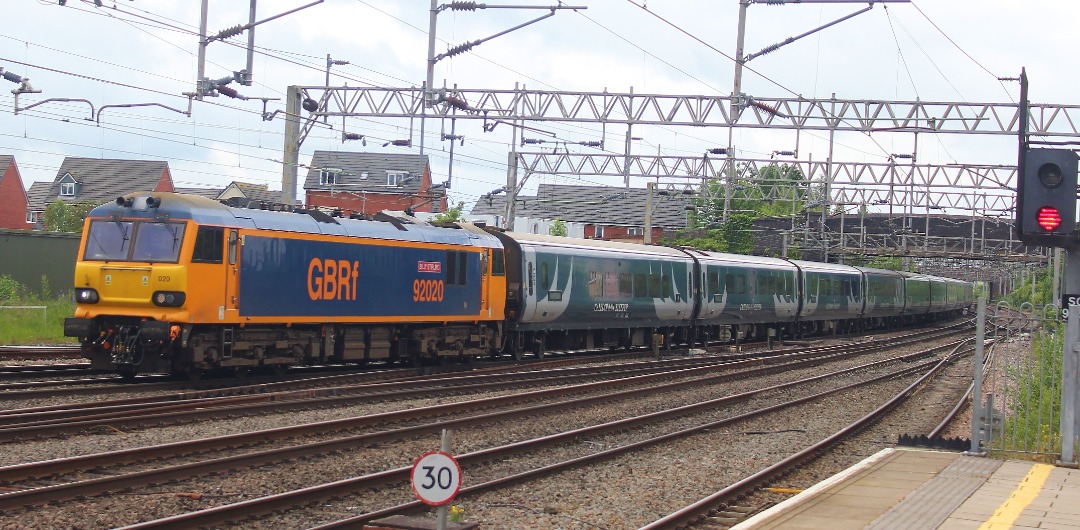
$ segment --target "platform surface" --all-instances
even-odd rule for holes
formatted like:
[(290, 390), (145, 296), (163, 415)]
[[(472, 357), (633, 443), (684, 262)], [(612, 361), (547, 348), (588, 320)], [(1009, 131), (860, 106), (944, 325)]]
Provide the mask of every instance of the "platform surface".
[(1025, 528), (1080, 530), (1080, 470), (1016, 460), (1000, 460), (954, 453), (899, 448), (883, 450), (853, 467), (738, 525), (734, 529), (899, 530), (903, 529), (990, 530)]

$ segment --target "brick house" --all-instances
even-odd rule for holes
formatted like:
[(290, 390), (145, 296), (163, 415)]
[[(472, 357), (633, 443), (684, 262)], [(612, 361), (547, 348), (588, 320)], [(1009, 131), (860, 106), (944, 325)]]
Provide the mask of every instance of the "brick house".
[[(644, 238), (644, 224), (648, 190), (639, 188), (562, 185), (541, 183), (535, 196), (518, 195), (515, 216), (515, 232), (539, 233), (544, 222), (558, 219), (583, 225), (584, 238), (633, 242), (642, 242)], [(687, 210), (691, 197), (680, 194), (657, 194), (653, 196), (652, 235), (654, 241), (666, 233), (685, 228), (687, 222)], [(473, 206), (469, 216), (496, 216), (500, 221), (505, 215), (505, 195), (481, 196)], [(505, 226), (505, 222), (497, 222), (498, 226)]]
[(53, 182), (35, 182), (27, 193), (30, 213), (26, 216), (29, 222), (31, 214), (36, 228), (41, 228), (44, 212), (48, 205), (57, 200), (75, 204), (91, 204), (98, 205), (113, 201), (116, 197), (135, 192), (155, 191), (160, 192), (171, 192), (175, 191), (167, 162), (158, 161), (103, 159), (68, 157), (63, 161)]
[(341, 210), (344, 215), (372, 215), (383, 210), (426, 212), (444, 212), (447, 207), (445, 190), (440, 186), (432, 186), (429, 162), (427, 156), (409, 154), (314, 151), (304, 184), (306, 195), (305, 204), (310, 208), (325, 208)]
[(31, 229), (32, 221), (27, 214), (28, 208), (28, 197), (14, 157), (10, 155), (0, 155), (0, 229)]

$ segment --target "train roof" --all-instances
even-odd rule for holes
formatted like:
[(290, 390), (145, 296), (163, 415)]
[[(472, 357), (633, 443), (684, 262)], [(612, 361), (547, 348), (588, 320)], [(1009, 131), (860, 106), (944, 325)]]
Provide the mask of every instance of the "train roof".
[(793, 264), (784, 259), (769, 257), (742, 255), (693, 249), (686, 252), (702, 257), (704, 261), (712, 263), (719, 262), (760, 267), (779, 268), (794, 270), (795, 268)]
[(905, 273), (893, 270), (876, 268), (866, 267), (854, 267), (865, 274), (897, 278), (901, 278), (905, 277)]
[[(497, 238), (481, 230), (468, 227), (446, 227), (434, 226), (406, 216), (395, 216), (383, 212), (375, 221), (332, 217), (322, 212), (301, 210), (297, 211), (275, 211), (232, 207), (201, 196), (159, 192), (126, 195), (123, 199), (131, 199), (130, 203), (121, 204), (116, 201), (95, 208), (88, 216), (108, 218), (118, 214), (124, 219), (189, 219), (199, 224), (229, 227), (258, 229), (283, 232), (360, 237), (390, 240), (495, 247), (501, 246)], [(146, 198), (160, 199), (160, 204), (156, 206)]]
[(605, 250), (644, 255), (659, 255), (686, 260), (690, 260), (684, 251), (669, 247), (612, 241), (524, 233), (518, 232), (505, 232), (502, 234), (517, 242), (541, 246), (586, 250)]
[(852, 266), (829, 263), (815, 262), (799, 260), (788, 260), (792, 263), (796, 265), (801, 269), (805, 271), (822, 272), (836, 274), (860, 274), (859, 270)]

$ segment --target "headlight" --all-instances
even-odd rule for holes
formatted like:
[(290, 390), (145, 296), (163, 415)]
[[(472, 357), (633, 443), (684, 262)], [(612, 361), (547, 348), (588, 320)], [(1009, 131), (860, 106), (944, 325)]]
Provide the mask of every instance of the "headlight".
[(99, 302), (99, 297), (97, 291), (91, 288), (75, 288), (75, 299), (76, 303), (93, 304)]
[(158, 306), (169, 307), (178, 307), (184, 304), (186, 297), (185, 293), (181, 292), (167, 291), (158, 291), (153, 294), (152, 299), (153, 303)]

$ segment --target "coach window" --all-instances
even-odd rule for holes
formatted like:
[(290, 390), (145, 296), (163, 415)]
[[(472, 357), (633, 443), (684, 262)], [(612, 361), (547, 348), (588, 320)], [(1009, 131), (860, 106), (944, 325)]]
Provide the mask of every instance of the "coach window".
[(747, 294), (747, 288), (746, 275), (743, 273), (736, 275), (736, 287), (738, 294)]
[(602, 273), (591, 269), (588, 273), (588, 293), (590, 298), (599, 298), (603, 297), (603, 288)]
[(648, 277), (648, 296), (654, 298), (658, 298), (662, 297), (660, 275), (658, 274), (650, 274)]
[(633, 297), (645, 297), (648, 295), (646, 274), (633, 274), (633, 284), (634, 286)]
[(633, 295), (633, 285), (630, 273), (618, 273), (619, 291), (620, 298), (625, 299), (630, 299)]
[(528, 292), (531, 296), (534, 292), (534, 267), (532, 262), (529, 262), (527, 266), (527, 276)]
[(550, 283), (548, 263), (544, 262), (540, 264), (540, 281), (541, 289), (547, 291), (550, 287)]
[(663, 275), (661, 279), (661, 296), (664, 298), (670, 298), (674, 299), (672, 290), (672, 286), (671, 277), (667, 275)]
[(224, 229), (221, 227), (209, 227), (201, 226), (198, 230), (192, 257), (192, 262), (205, 263), (214, 263), (219, 264), (223, 262), (224, 246)]

